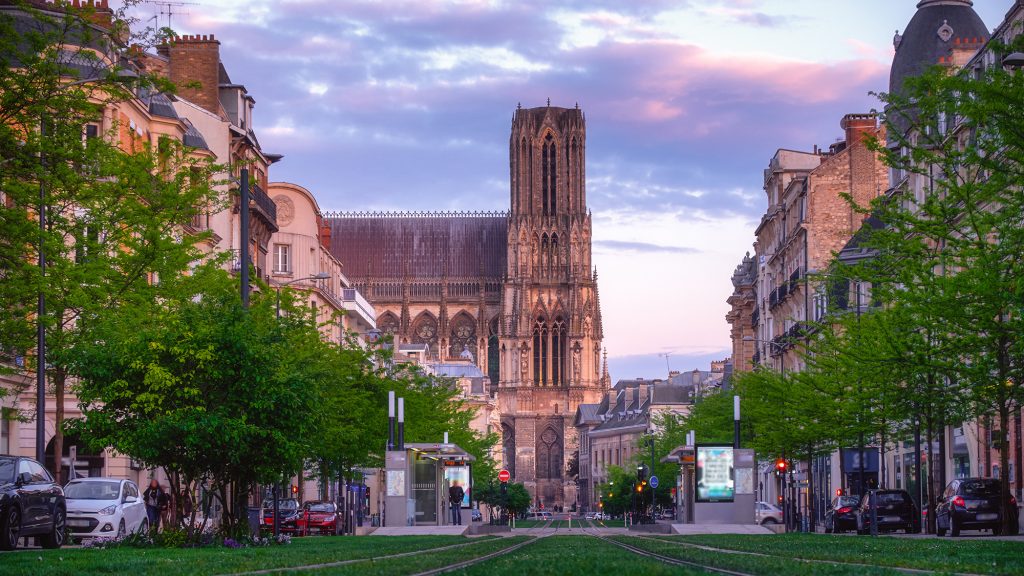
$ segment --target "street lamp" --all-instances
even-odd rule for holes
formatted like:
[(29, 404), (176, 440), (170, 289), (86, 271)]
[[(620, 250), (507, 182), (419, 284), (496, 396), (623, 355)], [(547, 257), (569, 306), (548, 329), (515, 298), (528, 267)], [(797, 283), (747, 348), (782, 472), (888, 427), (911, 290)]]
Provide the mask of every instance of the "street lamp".
[(1012, 68), (1017, 69), (1024, 67), (1024, 53), (1020, 52), (1015, 52), (1010, 54), (1003, 58), (1002, 63), (1004, 67), (1008, 67)]
[(277, 290), (276, 301), (276, 312), (277, 318), (281, 318), (281, 288), (285, 287), (294, 283), (309, 280), (321, 280), (330, 279), (331, 275), (325, 272), (322, 272), (306, 277), (291, 280), (277, 285), (276, 290)]
[[(322, 280), (331, 278), (329, 273), (321, 272), (310, 276), (295, 279), (279, 284), (276, 288), (276, 318), (281, 319), (281, 288), (285, 287), (291, 284), (307, 280)], [(272, 488), (274, 518), (273, 523), (273, 534), (276, 539), (280, 534), (280, 522), (279, 515), (280, 511), (279, 504), (279, 487), (280, 483), (278, 482)]]
[[(37, 356), (36, 379), (37, 389), (36, 460), (41, 463), (45, 463), (45, 415), (46, 401), (45, 392), (46, 350), (45, 317), (46, 311), (45, 294), (40, 287), (37, 303)], [(47, 223), (46, 218), (46, 192), (45, 181), (41, 178), (39, 186), (39, 198), (38, 213), (39, 229), (38, 266), (40, 271), (41, 285), (45, 283), (46, 263), (44, 247)], [(139, 78), (138, 73), (123, 67), (108, 79), (117, 82), (133, 81)], [(63, 88), (75, 87), (104, 80), (104, 78), (86, 78), (60, 85)], [(46, 155), (40, 150), (40, 166), (45, 172), (46, 164)], [(40, 117), (41, 136), (46, 134), (46, 118)], [(55, 454), (55, 471), (62, 455)], [(59, 421), (55, 423), (56, 427), (60, 425)]]

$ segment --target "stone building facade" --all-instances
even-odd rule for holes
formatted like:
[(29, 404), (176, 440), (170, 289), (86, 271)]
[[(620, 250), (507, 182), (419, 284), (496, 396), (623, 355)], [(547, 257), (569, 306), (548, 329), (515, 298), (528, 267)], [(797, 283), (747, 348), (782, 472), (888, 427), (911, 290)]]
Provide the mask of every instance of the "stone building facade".
[(576, 501), (575, 485), (566, 473), (566, 462), (579, 446), (572, 420), (578, 405), (599, 400), (602, 391), (601, 348), (603, 333), (597, 281), (591, 258), (591, 218), (586, 205), (585, 172), (586, 123), (582, 110), (549, 106), (515, 111), (510, 138), (510, 211), (503, 213), (333, 214), (324, 221), (332, 252), (345, 264), (349, 277), (377, 308), (379, 328), (393, 334), (398, 344), (426, 344), (435, 360), (469, 357), (489, 376), (500, 414), (503, 464), (545, 507), (567, 506)]

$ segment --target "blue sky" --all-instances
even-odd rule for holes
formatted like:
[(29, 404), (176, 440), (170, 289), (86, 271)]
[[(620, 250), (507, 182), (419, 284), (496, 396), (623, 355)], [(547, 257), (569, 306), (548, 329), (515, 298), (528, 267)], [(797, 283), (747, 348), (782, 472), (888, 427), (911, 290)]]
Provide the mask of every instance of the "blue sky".
[[(894, 30), (903, 29), (915, 11), (916, 0), (562, 0), (558, 2), (526, 0), (200, 0), (171, 22), (178, 33), (216, 34), (232, 81), (244, 84), (256, 99), (256, 131), (265, 150), (286, 155), (270, 176), (310, 188), (324, 210), (471, 210), (508, 208), (508, 131), (515, 106), (580, 105), (588, 117), (587, 200), (595, 216), (594, 253), (599, 272), (606, 340), (613, 378), (665, 376), (665, 352), (673, 369), (706, 368), (710, 360), (728, 357), (730, 346), (725, 316), (732, 272), (752, 243), (754, 227), (765, 207), (761, 173), (776, 149), (826, 146), (842, 135), (838, 124), (844, 114), (871, 111), (878, 103), (869, 92), (886, 90)], [(996, 27), (1012, 1), (977, 0), (975, 8), (990, 27)]]

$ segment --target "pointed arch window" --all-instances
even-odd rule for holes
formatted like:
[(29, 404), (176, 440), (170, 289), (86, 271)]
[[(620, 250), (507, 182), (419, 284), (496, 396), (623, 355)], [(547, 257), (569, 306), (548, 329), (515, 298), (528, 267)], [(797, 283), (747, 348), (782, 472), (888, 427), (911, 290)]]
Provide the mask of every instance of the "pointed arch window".
[(539, 317), (535, 324), (533, 333), (534, 373), (534, 385), (543, 386), (547, 384), (547, 371), (546, 369), (549, 356), (548, 345), (548, 328), (544, 317)]
[(556, 147), (553, 135), (550, 132), (546, 134), (542, 147), (542, 202), (543, 212), (546, 216), (555, 214), (557, 207), (557, 154)]
[(557, 234), (553, 234), (551, 237), (550, 246), (550, 255), (548, 259), (549, 266), (547, 271), (549, 276), (554, 276), (558, 272), (560, 265), (560, 258), (558, 238)]
[(551, 377), (551, 381), (554, 386), (560, 386), (566, 383), (566, 372), (565, 368), (566, 358), (566, 334), (565, 323), (561, 317), (556, 317), (551, 327), (551, 346), (552, 350)]

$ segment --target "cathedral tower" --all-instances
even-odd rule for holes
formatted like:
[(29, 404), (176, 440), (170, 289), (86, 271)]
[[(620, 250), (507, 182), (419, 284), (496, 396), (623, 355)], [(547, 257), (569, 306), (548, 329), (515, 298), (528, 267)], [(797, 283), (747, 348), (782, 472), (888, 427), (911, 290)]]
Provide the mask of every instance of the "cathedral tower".
[(503, 464), (512, 472), (514, 481), (524, 483), (537, 501), (549, 508), (575, 504), (576, 492), (566, 465), (579, 446), (571, 420), (579, 404), (600, 402), (601, 388), (600, 362), (602, 327), (596, 275), (591, 261), (591, 218), (586, 207), (585, 168), (586, 126), (582, 110), (551, 107), (516, 109), (510, 139), (510, 209), (508, 229), (507, 278), (503, 287), (499, 333), (500, 347), (499, 410), (502, 415)]

